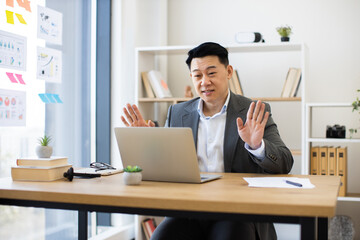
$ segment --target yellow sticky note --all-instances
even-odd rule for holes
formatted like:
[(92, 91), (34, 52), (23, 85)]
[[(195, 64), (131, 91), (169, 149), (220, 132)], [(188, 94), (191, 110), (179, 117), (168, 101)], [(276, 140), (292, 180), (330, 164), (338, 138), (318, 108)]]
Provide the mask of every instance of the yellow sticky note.
[(17, 13), (15, 13), (15, 14), (20, 22), (20, 23), (25, 24), (27, 24), (22, 15)]
[(14, 21), (13, 12), (6, 10), (7, 22), (7, 23), (12, 24), (14, 24)]

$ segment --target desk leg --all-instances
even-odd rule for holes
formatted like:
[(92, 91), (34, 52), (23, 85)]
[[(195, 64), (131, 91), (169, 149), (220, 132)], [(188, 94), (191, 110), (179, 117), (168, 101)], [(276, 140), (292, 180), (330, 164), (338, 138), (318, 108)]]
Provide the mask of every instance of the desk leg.
[(78, 240), (87, 240), (88, 234), (87, 235), (88, 227), (88, 212), (86, 211), (78, 211)]
[(328, 218), (318, 218), (318, 240), (327, 240), (328, 238)]
[(301, 240), (310, 240), (315, 239), (315, 218), (306, 217), (302, 217), (300, 221), (301, 227)]

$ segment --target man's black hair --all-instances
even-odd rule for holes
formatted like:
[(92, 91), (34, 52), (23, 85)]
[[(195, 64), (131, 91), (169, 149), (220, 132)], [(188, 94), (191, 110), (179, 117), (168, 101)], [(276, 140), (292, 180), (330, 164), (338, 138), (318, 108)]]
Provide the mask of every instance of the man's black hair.
[(193, 58), (200, 58), (208, 56), (217, 56), (219, 59), (220, 63), (224, 64), (226, 68), (227, 67), (229, 63), (228, 56), (228, 52), (225, 48), (218, 44), (213, 42), (205, 42), (189, 51), (188, 53), (188, 57), (186, 61), (186, 63), (190, 70), (191, 64), (191, 62)]

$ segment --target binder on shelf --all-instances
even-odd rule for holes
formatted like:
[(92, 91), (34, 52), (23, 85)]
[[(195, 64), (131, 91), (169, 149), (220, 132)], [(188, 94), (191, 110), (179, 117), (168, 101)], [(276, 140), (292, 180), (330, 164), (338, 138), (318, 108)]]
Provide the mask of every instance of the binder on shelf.
[(162, 75), (161, 72), (153, 70), (152, 70), (148, 72), (148, 78), (156, 97), (161, 98), (172, 97), (172, 95), (165, 80)]
[(233, 84), (235, 92), (233, 92), (240, 95), (244, 95), (243, 92), (243, 91), (240, 80), (238, 74), (237, 70), (234, 70), (233, 73), (231, 80)]
[(325, 146), (319, 148), (320, 162), (320, 175), (328, 175), (328, 148)]
[(141, 72), (141, 75), (143, 83), (145, 90), (146, 93), (148, 98), (155, 98), (155, 96), (149, 80), (148, 77), (148, 73), (146, 72)]
[(310, 175), (319, 175), (319, 147), (311, 147), (310, 168)]
[(335, 176), (337, 174), (336, 159), (336, 148), (332, 147), (329, 147), (328, 150), (328, 175)]
[(289, 68), (285, 81), (281, 95), (281, 97), (295, 97), (295, 91), (297, 94), (297, 90), (299, 83), (300, 85), (301, 73), (301, 69), (299, 68)]
[(342, 147), (338, 147), (336, 152), (337, 162), (337, 175), (341, 177), (341, 184), (339, 192), (339, 196), (346, 196), (347, 192), (347, 147), (343, 148)]

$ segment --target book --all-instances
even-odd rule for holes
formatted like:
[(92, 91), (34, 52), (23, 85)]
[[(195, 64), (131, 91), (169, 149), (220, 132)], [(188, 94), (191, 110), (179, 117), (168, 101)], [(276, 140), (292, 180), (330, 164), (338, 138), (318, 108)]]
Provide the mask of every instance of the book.
[(299, 84), (300, 84), (301, 70), (300, 68), (289, 68), (285, 81), (284, 85), (282, 90), (281, 97), (294, 97), (294, 95)]
[(319, 159), (320, 175), (328, 175), (328, 148), (325, 146), (319, 148)]
[(153, 70), (152, 70), (148, 72), (148, 78), (154, 92), (157, 98), (161, 98), (172, 97), (172, 95), (165, 80), (162, 75), (161, 72)]
[(73, 165), (67, 164), (67, 165), (51, 167), (38, 167), (24, 166), (12, 167), (11, 170), (11, 175), (13, 180), (16, 181), (52, 181), (64, 178), (63, 174)]
[(301, 69), (298, 69), (297, 77), (295, 82), (294, 83), (290, 96), (292, 97), (296, 97), (300, 88), (300, 84), (302, 76)]
[(241, 95), (243, 95), (243, 91), (240, 81), (240, 79), (239, 79), (237, 70), (234, 70), (231, 81), (232, 81), (234, 89), (235, 89), (235, 93)]
[(143, 83), (145, 90), (146, 93), (148, 98), (155, 98), (155, 96), (152, 88), (150, 84), (150, 82), (148, 78), (148, 73), (146, 72), (142, 72), (141, 74)]
[(337, 149), (336, 147), (337, 169), (337, 173), (336, 175), (341, 177), (341, 183), (339, 192), (339, 196), (346, 196), (347, 190), (347, 148), (338, 147)]
[(142, 227), (145, 234), (147, 240), (151, 240), (150, 239), (152, 235), (155, 230), (156, 226), (155, 219), (153, 218), (147, 218), (142, 221)]
[(18, 158), (16, 161), (16, 165), (19, 166), (30, 166), (34, 167), (39, 166), (47, 167), (54, 166), (60, 166), (67, 165), (68, 163), (68, 158), (66, 157), (57, 156), (53, 156), (49, 158), (39, 158), (35, 156), (34, 157), (30, 157)]
[(310, 175), (319, 175), (319, 147), (311, 147), (310, 168)]
[(335, 175), (337, 174), (336, 161), (336, 148), (332, 147), (329, 147), (328, 150), (328, 175), (336, 176)]

